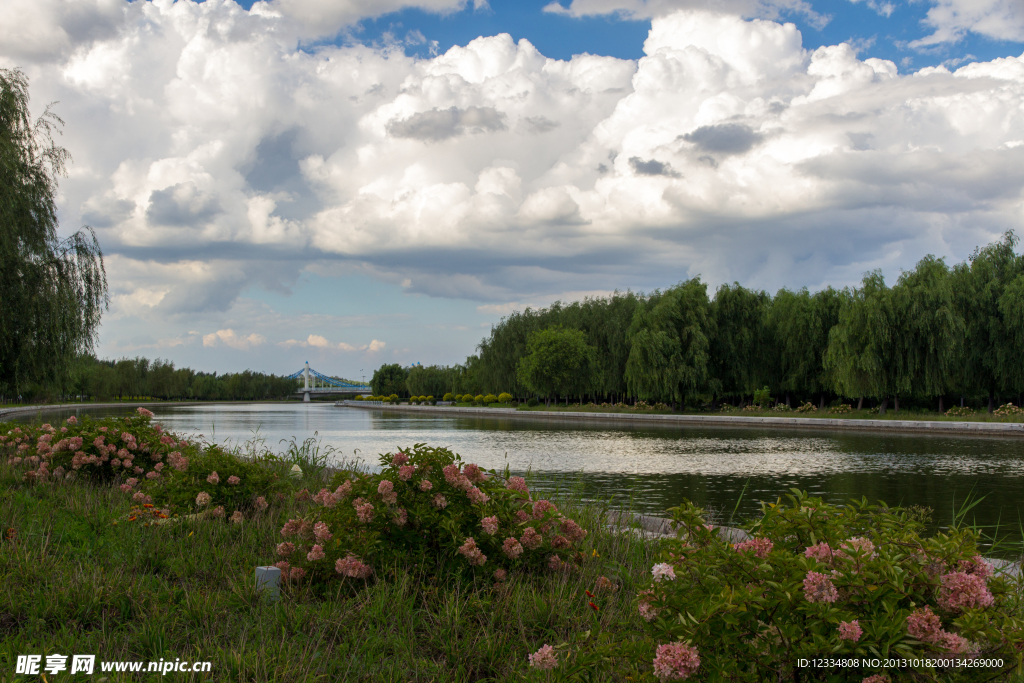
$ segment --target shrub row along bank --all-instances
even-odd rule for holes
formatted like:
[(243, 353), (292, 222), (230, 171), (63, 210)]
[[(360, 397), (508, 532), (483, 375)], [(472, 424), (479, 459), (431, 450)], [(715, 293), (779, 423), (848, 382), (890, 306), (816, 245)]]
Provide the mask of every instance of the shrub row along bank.
[[(164, 433), (143, 413), (133, 419), (71, 422), (61, 427), (4, 427), (1, 478), (13, 494), (0, 505), (8, 527), (0, 574), (14, 599), (0, 619), (0, 628), (24, 633), (0, 653), (13, 666), (13, 655), (45, 646), (59, 652), (93, 637), (111, 644), (111, 621), (125, 631), (123, 659), (187, 654), (167, 648), (170, 638), (196, 659), (216, 658), (232, 680), (312, 680), (318, 677), (355, 678), (507, 679), (548, 670), (563, 680), (845, 680), (984, 680), (1018, 665), (1023, 642), (1019, 585), (997, 576), (977, 556), (975, 535), (962, 529), (924, 540), (915, 521), (900, 511), (863, 505), (831, 506), (799, 495), (787, 505), (768, 506), (748, 542), (730, 546), (706, 527), (700, 511), (686, 504), (674, 512), (684, 535), (664, 546), (659, 564), (631, 535), (605, 533), (600, 510), (578, 508), (563, 515), (549, 501), (535, 500), (523, 479), (462, 463), (454, 453), (421, 445), (382, 457), (379, 474), (347, 468), (310, 496), (322, 477), (297, 476), (285, 457), (244, 458)], [(819, 673), (793, 668), (800, 657), (828, 654), (911, 658), (953, 655), (972, 661), (1004, 660), (1000, 669), (918, 665)], [(277, 611), (266, 607), (252, 588), (252, 566), (285, 562), (285, 600)], [(65, 520), (60, 507), (46, 510), (31, 501), (84, 500), (103, 499), (105, 505)], [(68, 553), (69, 525), (88, 521), (90, 554)], [(396, 623), (419, 624), (397, 651), (373, 632), (392, 633)], [(158, 606), (172, 604), (207, 625), (200, 637)], [(76, 575), (59, 589), (32, 567), (44, 566)], [(370, 648), (388, 652), (389, 673), (362, 658)], [(137, 577), (110, 576), (126, 560)], [(207, 551), (219, 561), (199, 571), (200, 556)], [(41, 581), (54, 595), (32, 602)], [(125, 596), (113, 587), (127, 581), (138, 592)], [(451, 621), (468, 610), (475, 623)], [(83, 585), (88, 597), (70, 595)], [(50, 632), (47, 619), (63, 626)], [(323, 465), (306, 460), (307, 471)]]

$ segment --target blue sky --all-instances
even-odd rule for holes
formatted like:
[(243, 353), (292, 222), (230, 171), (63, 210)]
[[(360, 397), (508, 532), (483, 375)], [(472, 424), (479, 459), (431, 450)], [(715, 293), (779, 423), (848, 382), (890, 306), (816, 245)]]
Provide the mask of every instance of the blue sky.
[(9, 0), (0, 33), (0, 67), (23, 69), (30, 79), (34, 111), (53, 101), (66, 124), (60, 141), (74, 158), (58, 199), (63, 233), (92, 225), (106, 254), (112, 301), (99, 334), (98, 355), (163, 357), (202, 370), (292, 373), (306, 360), (322, 372), (356, 378), (385, 362), (461, 363), (497, 320), (514, 310), (628, 289), (648, 291), (700, 275), (710, 289), (731, 281), (766, 289), (857, 285), (865, 271), (881, 268), (890, 282), (928, 253), (956, 262), (1007, 230), (1024, 227), (1024, 6), (1017, 0), (833, 0), (581, 0), (468, 3), (463, 0), (177, 0)]
[[(437, 13), (411, 8), (360, 21), (331, 43), (338, 44), (357, 42), (380, 45), (390, 40), (408, 40), (411, 33), (419, 32), (425, 41), (418, 43), (415, 34), (405, 48), (406, 54), (427, 58), (435, 51), (445, 52), (454, 45), (464, 45), (478, 36), (508, 33), (516, 40), (526, 38), (548, 57), (564, 60), (585, 52), (636, 60), (644, 56), (642, 46), (650, 28), (649, 19), (631, 19), (620, 14), (577, 18), (543, 11), (551, 0), (490, 0), (486, 7), (476, 8), (471, 5), (456, 11)], [(780, 19), (796, 24), (802, 33), (804, 47), (812, 50), (821, 46), (849, 42), (857, 47), (861, 57), (875, 57), (894, 61), (903, 73), (945, 63), (957, 65), (971, 61), (983, 61), (1024, 53), (1024, 41), (1000, 40), (968, 31), (957, 42), (940, 44), (927, 49), (913, 49), (907, 44), (933, 34), (934, 29), (927, 24), (927, 14), (934, 6), (925, 0), (880, 2), (833, 0), (809, 3), (827, 22), (810, 21), (804, 12), (780, 11)], [(250, 7), (253, 0), (246, 0), (240, 5)]]

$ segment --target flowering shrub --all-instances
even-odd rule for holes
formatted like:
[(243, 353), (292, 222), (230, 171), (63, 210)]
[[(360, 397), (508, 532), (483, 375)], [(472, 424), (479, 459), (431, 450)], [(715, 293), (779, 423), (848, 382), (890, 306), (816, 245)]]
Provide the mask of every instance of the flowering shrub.
[(828, 412), (832, 414), (847, 414), (853, 411), (851, 404), (840, 404), (835, 406), (830, 407)]
[(965, 417), (974, 415), (975, 411), (971, 408), (966, 406), (954, 406), (946, 411), (945, 415), (949, 417)]
[(277, 550), (279, 565), (286, 575), (301, 568), (301, 576), (323, 581), (342, 577), (367, 578), (375, 568), (413, 556), (429, 555), (454, 561), (457, 567), (502, 579), (508, 571), (545, 569), (555, 571), (573, 570), (580, 556), (578, 549), (587, 532), (572, 520), (562, 516), (552, 502), (533, 499), (523, 478), (483, 470), (475, 464), (465, 464), (447, 448), (432, 448), (419, 444), (400, 453), (381, 455), (381, 473), (343, 472), (312, 498), (315, 504), (303, 518), (290, 520), (281, 530), (282, 541)]
[(168, 506), (173, 512), (200, 512), (211, 518), (229, 517), (235, 524), (265, 510), (288, 486), (280, 467), (272, 460), (251, 460), (226, 452), (215, 444), (202, 449), (197, 448), (186, 468), (169, 467), (164, 469), (162, 478), (144, 484), (143, 489), (159, 504)]
[(1024, 410), (1011, 403), (1007, 403), (994, 410), (993, 415), (1000, 417), (1019, 417), (1024, 414)]
[(10, 464), (24, 468), (26, 480), (43, 481), (72, 474), (94, 480), (111, 481), (117, 478), (134, 480), (133, 488), (141, 481), (161, 480), (170, 471), (188, 467), (189, 458), (197, 449), (165, 432), (159, 425), (151, 424), (152, 412), (140, 407), (135, 416), (94, 420), (86, 415), (80, 420), (73, 415), (60, 427), (49, 425), (17, 427), (0, 436), (0, 456), (5, 455)]
[(799, 413), (817, 412), (818, 408), (813, 403), (809, 402), (805, 402), (795, 410)]
[(1017, 666), (1024, 643), (1024, 623), (1019, 617), (1018, 593), (979, 556), (973, 531), (957, 529), (926, 539), (920, 536), (923, 527), (907, 513), (862, 503), (835, 507), (797, 492), (787, 504), (765, 505), (763, 517), (750, 527), (752, 538), (731, 545), (705, 524), (701, 510), (689, 503), (672, 510), (681, 535), (668, 543), (662, 562), (653, 566), (651, 584), (639, 593), (639, 609), (660, 646), (654, 663), (655, 675), (662, 680), (682, 680), (699, 669), (705, 679), (726, 681), (813, 680), (812, 671), (797, 669), (798, 659), (815, 657), (900, 658), (917, 662), (888, 671), (844, 669), (842, 680), (889, 680), (869, 676), (888, 676), (895, 680), (991, 680), (998, 668), (931, 669), (924, 659), (951, 656), (1002, 659), (1006, 672)]

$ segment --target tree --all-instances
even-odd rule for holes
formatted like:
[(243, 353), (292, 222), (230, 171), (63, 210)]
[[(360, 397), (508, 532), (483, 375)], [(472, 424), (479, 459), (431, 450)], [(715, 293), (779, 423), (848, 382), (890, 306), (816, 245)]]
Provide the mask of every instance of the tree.
[[(793, 392), (819, 393), (832, 388), (832, 382), (825, 368), (823, 358), (829, 342), (829, 333), (838, 322), (840, 312), (849, 298), (849, 292), (835, 290), (829, 287), (812, 295), (805, 289), (795, 292), (784, 289), (777, 293), (770, 307), (767, 324), (770, 338), (772, 373), (780, 389), (785, 392), (786, 404), (790, 405)], [(857, 394), (847, 394), (858, 398)]]
[(719, 380), (723, 392), (729, 394), (751, 394), (771, 379), (769, 375), (769, 349), (766, 320), (771, 300), (765, 292), (754, 292), (735, 283), (722, 285), (718, 290), (710, 308), (715, 332), (710, 342), (711, 373)]
[(906, 318), (907, 301), (905, 297), (887, 287), (880, 271), (875, 271), (864, 276), (863, 287), (855, 291), (850, 304), (841, 312), (839, 322), (831, 331), (825, 358), (826, 369), (830, 371), (838, 391), (848, 396), (876, 396), (882, 400), (880, 414), (885, 413), (889, 397), (895, 397), (898, 412), (898, 395), (910, 393), (912, 386), (912, 374), (909, 364)]
[(1010, 325), (1006, 314), (1014, 315), (1014, 298), (1017, 291), (1013, 284), (1024, 271), (1024, 265), (1014, 251), (1018, 239), (1012, 231), (1007, 231), (1001, 241), (976, 250), (966, 263), (958, 264), (953, 270), (953, 291), (957, 308), (965, 322), (965, 355), (961, 384), (965, 392), (982, 392), (987, 394), (989, 413), (994, 410), (996, 393), (1007, 390), (1020, 390), (1022, 377), (1022, 347), (1013, 343), (1019, 332)]
[(705, 284), (694, 278), (664, 292), (651, 295), (646, 302), (638, 306), (629, 330), (630, 351), (625, 370), (626, 387), (634, 395), (643, 400), (684, 401), (687, 394), (707, 388), (709, 377), (709, 339), (714, 333)]
[(397, 364), (385, 364), (378, 368), (374, 373), (370, 383), (374, 395), (378, 396), (396, 394), (400, 396), (409, 396), (406, 386), (406, 382), (408, 371)]
[(519, 362), (518, 373), (520, 381), (533, 392), (548, 399), (553, 396), (581, 395), (589, 385), (595, 350), (587, 344), (584, 332), (575, 329), (549, 328), (530, 333), (527, 344), (527, 353)]
[(30, 122), (28, 82), (21, 70), (0, 69), (0, 293), (0, 392), (19, 391), (28, 384), (54, 387), (67, 394), (72, 382), (70, 368), (78, 355), (91, 351), (102, 312), (109, 302), (102, 253), (93, 231), (87, 227), (61, 242), (57, 236), (57, 177), (64, 174), (69, 152), (54, 143), (52, 133), (62, 121), (48, 108), (34, 124)]
[(920, 261), (914, 270), (902, 274), (893, 292), (902, 299), (900, 304), (905, 313), (903, 336), (906, 340), (907, 362), (914, 392), (924, 396), (939, 397), (939, 412), (943, 411), (942, 395), (952, 387), (962, 365), (965, 322), (956, 308), (950, 271), (943, 260), (930, 255)]

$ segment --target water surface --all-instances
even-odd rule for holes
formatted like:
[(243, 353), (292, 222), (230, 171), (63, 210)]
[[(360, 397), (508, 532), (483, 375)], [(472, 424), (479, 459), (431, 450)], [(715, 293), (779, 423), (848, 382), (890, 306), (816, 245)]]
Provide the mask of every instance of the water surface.
[[(948, 526), (956, 509), (971, 495), (985, 498), (972, 512), (971, 519), (985, 525), (1000, 524), (1003, 530), (1020, 539), (1020, 521), (1024, 516), (1024, 440), (991, 437), (717, 427), (578, 422), (416, 414), (339, 407), (316, 403), (238, 403), (155, 407), (156, 419), (170, 430), (228, 444), (241, 444), (257, 435), (272, 449), (283, 448), (292, 437), (301, 441), (315, 433), (325, 447), (336, 449), (336, 459), (357, 457), (376, 465), (378, 454), (420, 442), (449, 447), (467, 460), (488, 468), (510, 467), (516, 474), (530, 471), (535, 486), (543, 488), (575, 488), (583, 498), (657, 514), (687, 498), (729, 516), (743, 492), (739, 515), (755, 514), (762, 501), (774, 501), (795, 487), (840, 503), (851, 498), (933, 508), (936, 526)], [(131, 410), (119, 409), (89, 409), (92, 415), (125, 414)]]

